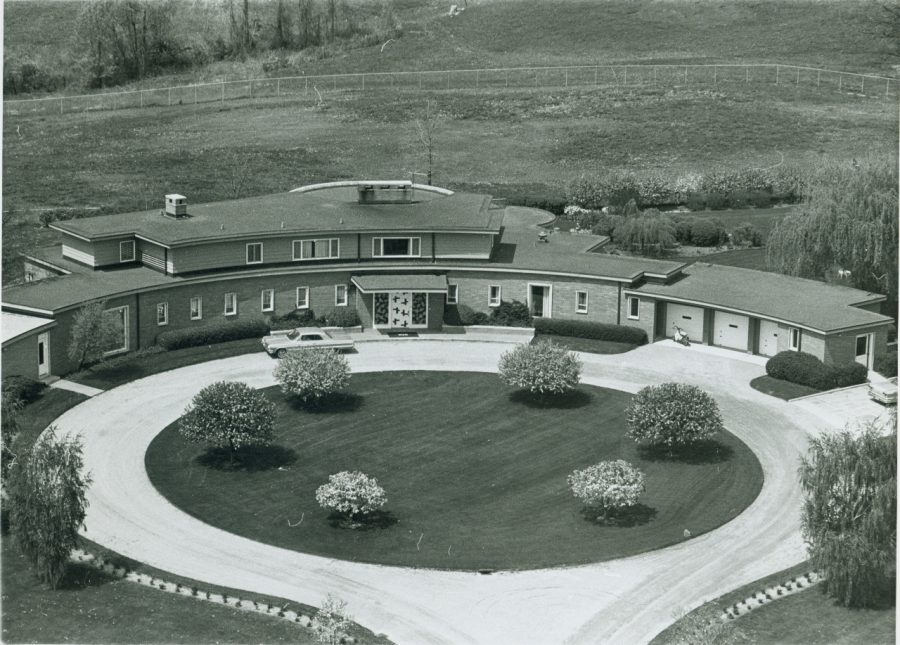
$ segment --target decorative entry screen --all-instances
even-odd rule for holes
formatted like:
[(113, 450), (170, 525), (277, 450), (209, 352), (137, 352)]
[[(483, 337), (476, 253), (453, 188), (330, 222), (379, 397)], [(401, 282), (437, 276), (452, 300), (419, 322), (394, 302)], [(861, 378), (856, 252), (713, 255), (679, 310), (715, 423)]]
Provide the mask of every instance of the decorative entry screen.
[(400, 291), (374, 293), (374, 318), (373, 323), (376, 328), (393, 328), (397, 329), (410, 328), (426, 328), (428, 323), (427, 306), (427, 293)]

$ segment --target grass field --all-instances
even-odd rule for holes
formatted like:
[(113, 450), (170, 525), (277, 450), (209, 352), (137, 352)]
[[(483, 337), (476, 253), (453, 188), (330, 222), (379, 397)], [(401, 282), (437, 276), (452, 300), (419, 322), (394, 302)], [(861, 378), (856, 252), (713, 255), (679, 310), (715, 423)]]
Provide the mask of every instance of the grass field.
[(750, 386), (760, 392), (788, 401), (796, 398), (820, 393), (821, 391), (811, 387), (779, 379), (765, 375), (753, 379), (750, 383)]
[[(584, 386), (557, 407), (541, 407), (500, 383), (496, 375), (429, 372), (355, 374), (343, 404), (312, 412), (283, 397), (277, 387), (265, 391), (278, 407), (275, 447), (257, 452), (244, 470), (229, 471), (202, 447), (182, 441), (175, 424), (162, 432), (147, 450), (146, 463), (150, 479), (162, 494), (188, 513), (226, 530), (282, 547), (349, 560), (450, 569), (523, 569), (606, 560), (680, 542), (685, 526), (695, 534), (708, 531), (740, 513), (756, 496), (763, 480), (760, 466), (748, 448), (729, 434), (694, 455), (674, 460), (645, 452), (624, 436), (623, 411), (630, 394)], [(619, 456), (636, 464), (646, 474), (647, 490), (636, 509), (618, 525), (605, 525), (586, 513), (567, 487), (566, 476), (573, 470)], [(315, 501), (315, 489), (339, 470), (361, 470), (378, 479), (388, 496), (385, 512), (368, 530), (350, 530), (333, 526), (328, 515)]]
[[(404, 35), (382, 50), (381, 43), (371, 47), (315, 50), (295, 56), (296, 64), (278, 73), (331, 73), (335, 72), (610, 63), (621, 62), (692, 63), (779, 62), (847, 70), (888, 73), (894, 63), (887, 41), (876, 36), (877, 7), (867, 0), (789, 0), (773, 3), (745, 0), (723, 3), (707, 0), (689, 2), (610, 0), (600, 3), (587, 0), (472, 0), (463, 14), (452, 19), (445, 16), (450, 5), (422, 0), (397, 0), (394, 8), (403, 25)], [(64, 64), (79, 57), (69, 53), (76, 42), (72, 29), (81, 3), (76, 0), (5, 2), (5, 49), (7, 57), (44, 57)], [(144, 85), (158, 85), (214, 78), (261, 76), (265, 52), (247, 62), (225, 61), (145, 81)], [(274, 3), (251, 2), (252, 17), (266, 24), (274, 21)], [(201, 18), (195, 29), (206, 28)]]

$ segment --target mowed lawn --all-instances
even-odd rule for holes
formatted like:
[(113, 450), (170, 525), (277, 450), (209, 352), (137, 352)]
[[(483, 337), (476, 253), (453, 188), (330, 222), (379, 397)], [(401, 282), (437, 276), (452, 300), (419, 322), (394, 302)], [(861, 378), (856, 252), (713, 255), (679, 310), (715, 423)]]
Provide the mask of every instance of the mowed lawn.
[[(283, 397), (278, 387), (264, 390), (278, 407), (276, 447), (259, 454), (248, 470), (230, 471), (208, 461), (203, 447), (182, 441), (174, 424), (162, 432), (149, 448), (145, 461), (152, 483), (174, 504), (210, 524), (263, 542), (319, 555), (385, 564), (456, 569), (523, 569), (598, 561), (629, 555), (681, 541), (686, 528), (696, 535), (720, 525), (741, 512), (758, 494), (762, 481), (761, 468), (750, 450), (730, 434), (684, 461), (647, 455), (625, 436), (623, 412), (630, 394), (585, 386), (557, 407), (540, 407), (490, 374), (423, 372), (355, 374), (343, 404), (313, 413)], [(645, 472), (647, 489), (639, 507), (618, 525), (603, 525), (572, 496), (565, 478), (575, 469), (617, 457), (631, 461)], [(378, 479), (389, 497), (382, 516), (364, 531), (336, 527), (315, 501), (315, 489), (339, 470), (360, 470)]]

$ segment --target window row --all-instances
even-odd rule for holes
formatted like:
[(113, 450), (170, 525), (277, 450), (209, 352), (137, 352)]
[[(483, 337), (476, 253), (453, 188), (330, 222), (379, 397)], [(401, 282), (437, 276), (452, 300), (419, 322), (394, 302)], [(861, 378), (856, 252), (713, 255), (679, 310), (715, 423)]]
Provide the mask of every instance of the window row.
[[(588, 292), (579, 290), (575, 292), (575, 312), (581, 314), (588, 314)], [(488, 307), (496, 307), (500, 306), (502, 299), (502, 289), (500, 285), (489, 285), (488, 296)], [(459, 304), (459, 285), (453, 284), (448, 284), (446, 298), (446, 304), (451, 305)], [(629, 304), (630, 318), (638, 319), (638, 306), (639, 300), (634, 298), (632, 303)]]
[[(263, 289), (260, 293), (260, 312), (275, 312), (275, 289)], [(237, 293), (224, 293), (223, 314), (227, 316), (237, 315), (238, 311)], [(203, 298), (200, 296), (190, 297), (190, 303), (189, 307), (191, 320), (201, 320), (203, 316)], [(309, 309), (309, 286), (296, 287), (296, 309)], [(157, 303), (156, 315), (157, 325), (162, 326), (167, 325), (169, 321), (169, 302), (164, 302)], [(335, 285), (334, 291), (335, 295), (334, 302), (335, 306), (347, 306), (349, 301), (347, 285)]]

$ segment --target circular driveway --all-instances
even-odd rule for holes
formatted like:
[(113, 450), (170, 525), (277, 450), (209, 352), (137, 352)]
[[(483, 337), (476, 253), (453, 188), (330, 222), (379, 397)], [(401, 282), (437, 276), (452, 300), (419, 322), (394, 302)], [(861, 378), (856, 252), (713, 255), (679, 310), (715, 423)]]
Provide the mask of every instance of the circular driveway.
[[(223, 379), (245, 381), (255, 388), (273, 385), (273, 361), (263, 353), (209, 362), (151, 376), (103, 393), (69, 410), (55, 422), (60, 431), (82, 436), (86, 467), (93, 475), (84, 535), (103, 546), (158, 568), (206, 582), (318, 605), (329, 592), (347, 601), (355, 621), (400, 643), (644, 643), (672, 622), (675, 616), (727, 591), (806, 559), (799, 529), (801, 494), (796, 472), (812, 424), (804, 411), (750, 389), (749, 380), (764, 373), (761, 366), (744, 360), (655, 343), (618, 356), (582, 355), (584, 383), (634, 392), (644, 385), (672, 381), (695, 383), (716, 396), (727, 427), (753, 450), (763, 467), (765, 481), (760, 495), (745, 512), (719, 529), (668, 548), (615, 561), (575, 567), (482, 575), (471, 573), (399, 568), (348, 562), (294, 552), (248, 540), (204, 524), (176, 508), (156, 492), (144, 470), (144, 453), (156, 434), (179, 417), (195, 393), (208, 384)], [(357, 344), (359, 352), (348, 357), (354, 372), (396, 370), (494, 371), (499, 357), (511, 344), (456, 341), (403, 340)], [(448, 401), (448, 414), (465, 401)]]

